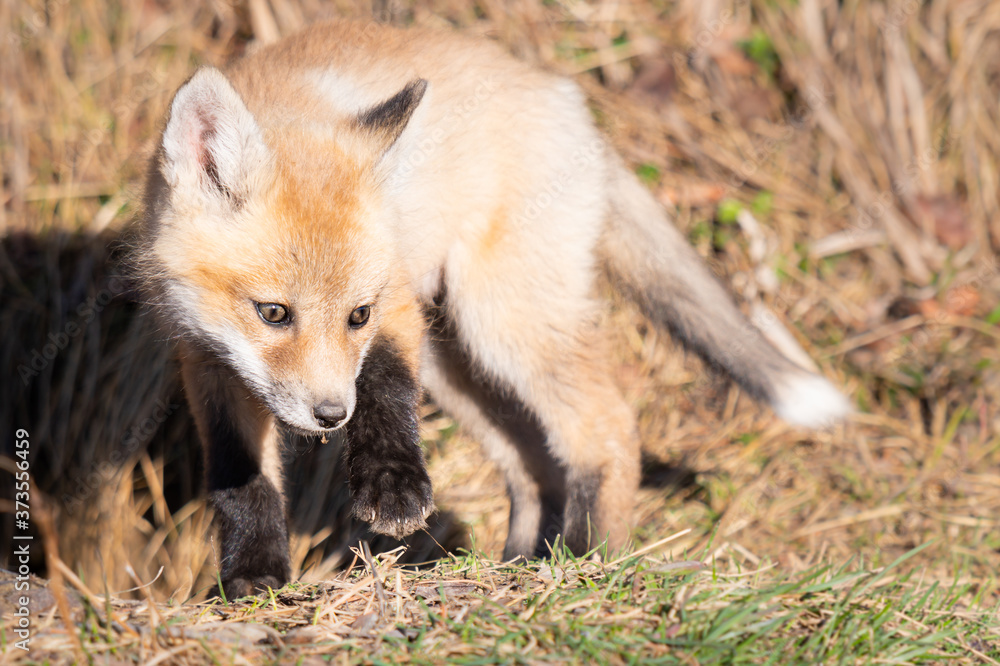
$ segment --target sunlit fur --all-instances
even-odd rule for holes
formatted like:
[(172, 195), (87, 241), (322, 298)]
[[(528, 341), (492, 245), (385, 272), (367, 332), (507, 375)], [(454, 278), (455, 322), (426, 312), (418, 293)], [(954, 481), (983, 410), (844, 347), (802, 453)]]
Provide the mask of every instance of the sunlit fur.
[[(602, 268), (661, 327), (666, 327), (756, 396), (799, 424), (824, 425), (845, 416), (850, 406), (826, 380), (795, 365), (757, 334), (655, 200), (601, 138), (577, 85), (514, 60), (493, 44), (444, 32), (402, 30), (376, 25), (331, 22), (259, 49), (221, 72), (205, 67), (177, 92), (149, 181), (139, 257), (151, 302), (185, 348), (215, 355), (233, 368), (259, 406), (293, 429), (319, 431), (311, 410), (320, 400), (338, 400), (353, 411), (356, 380), (374, 336), (385, 334), (437, 401), (480, 439), (506, 476), (511, 496), (511, 523), (505, 556), (530, 555), (558, 533), (577, 551), (606, 537), (614, 548), (625, 541), (639, 476), (639, 450), (632, 411), (611, 379), (605, 333), (599, 330), (594, 278)], [(402, 120), (363, 127), (359, 120), (368, 110), (409, 89), (421, 92)], [(293, 318), (285, 328), (267, 325), (254, 310), (254, 301), (286, 304)], [(352, 309), (372, 304), (370, 323), (354, 331), (347, 324)], [(248, 435), (269, 458), (265, 424)], [(428, 336), (422, 311), (434, 314), (435, 334)]]
[[(391, 272), (391, 253), (374, 163), (378, 155), (367, 153), (349, 155), (334, 141), (331, 129), (318, 126), (288, 126), (262, 134), (269, 147), (266, 161), (248, 166), (256, 170), (254, 188), (245, 188), (238, 206), (218, 202), (210, 184), (200, 183), (194, 190), (175, 189), (171, 193), (171, 206), (159, 220), (160, 232), (151, 249), (162, 272), (171, 276), (163, 296), (184, 335), (207, 338), (232, 364), (284, 423), (304, 431), (318, 430), (311, 407), (327, 399), (342, 401), (350, 416), (354, 403), (354, 384), (368, 344), (387, 316), (400, 306), (394, 296), (399, 287)], [(290, 308), (293, 324), (287, 327), (267, 326), (256, 313), (255, 302), (277, 302)], [(351, 311), (362, 305), (372, 305), (370, 322), (357, 330), (347, 325)]]

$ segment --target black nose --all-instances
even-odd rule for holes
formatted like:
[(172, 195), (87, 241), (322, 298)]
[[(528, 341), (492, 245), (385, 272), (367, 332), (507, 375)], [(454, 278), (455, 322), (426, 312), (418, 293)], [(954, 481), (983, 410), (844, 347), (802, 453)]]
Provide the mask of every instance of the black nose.
[(336, 428), (347, 416), (346, 409), (340, 404), (329, 401), (325, 401), (314, 408), (314, 416), (319, 424), (323, 428)]

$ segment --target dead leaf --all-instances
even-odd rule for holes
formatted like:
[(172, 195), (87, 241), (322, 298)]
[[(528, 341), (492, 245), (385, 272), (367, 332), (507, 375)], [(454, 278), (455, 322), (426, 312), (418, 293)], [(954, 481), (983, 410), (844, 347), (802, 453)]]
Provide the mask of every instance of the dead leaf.
[(377, 623), (379, 618), (377, 613), (367, 613), (356, 618), (350, 626), (352, 635), (367, 635)]
[(939, 315), (941, 311), (941, 307), (937, 300), (933, 298), (925, 299), (915, 303), (917, 312), (928, 319), (932, 319)]
[(716, 204), (724, 198), (728, 191), (727, 187), (720, 183), (690, 183), (672, 187), (662, 187), (658, 195), (662, 204), (669, 206), (695, 207)]
[(737, 90), (733, 95), (733, 109), (744, 127), (752, 120), (757, 118), (770, 119), (776, 116), (777, 111), (780, 107), (780, 100), (774, 95), (773, 91), (759, 88)]
[(939, 195), (931, 197), (919, 195), (916, 199), (919, 216), (929, 218), (933, 224), (934, 233), (937, 239), (952, 249), (960, 249), (973, 240), (973, 236), (964, 207), (963, 202), (951, 195)]
[(318, 642), (327, 637), (328, 632), (324, 627), (310, 625), (290, 629), (285, 635), (284, 639), (287, 644), (310, 644)]
[(413, 588), (416, 595), (429, 600), (439, 600), (441, 596), (441, 590), (443, 590), (445, 599), (449, 600), (459, 599), (470, 594), (475, 593), (478, 589), (475, 584), (462, 581), (444, 581), (431, 585), (423, 585)]
[[(162, 631), (173, 638), (204, 639), (242, 645), (250, 645), (274, 639), (281, 640), (280, 634), (274, 629), (266, 625), (252, 622), (227, 622), (215, 621), (192, 626), (163, 627)], [(144, 630), (145, 626), (139, 629)]]
[(971, 285), (960, 285), (948, 291), (945, 297), (944, 306), (946, 311), (952, 314), (962, 316), (971, 316), (975, 314), (981, 298), (980, 292), (976, 288)]
[(669, 101), (676, 88), (676, 73), (671, 60), (664, 56), (655, 56), (643, 60), (638, 74), (630, 87), (630, 91), (653, 103), (663, 103)]
[(948, 290), (945, 294), (932, 298), (923, 299), (912, 304), (912, 313), (919, 313), (929, 320), (938, 319), (947, 315), (968, 316), (974, 315), (981, 298), (979, 291), (971, 285), (961, 285)]
[(721, 71), (727, 74), (747, 77), (752, 75), (758, 70), (758, 65), (747, 57), (744, 53), (733, 45), (729, 45), (729, 48), (721, 48), (713, 51), (711, 55), (717, 66)]

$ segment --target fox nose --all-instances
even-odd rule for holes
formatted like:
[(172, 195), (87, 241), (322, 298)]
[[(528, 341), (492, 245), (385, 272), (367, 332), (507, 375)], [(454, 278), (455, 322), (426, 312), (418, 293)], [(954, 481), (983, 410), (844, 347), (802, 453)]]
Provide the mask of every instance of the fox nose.
[(347, 412), (343, 405), (329, 401), (325, 401), (315, 407), (313, 411), (315, 417), (319, 425), (323, 428), (334, 428), (341, 424), (347, 416)]

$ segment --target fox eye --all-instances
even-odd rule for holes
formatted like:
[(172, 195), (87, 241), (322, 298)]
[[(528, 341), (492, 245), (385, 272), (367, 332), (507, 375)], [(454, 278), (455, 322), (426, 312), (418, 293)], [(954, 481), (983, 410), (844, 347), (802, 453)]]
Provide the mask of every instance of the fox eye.
[(287, 307), (283, 305), (275, 303), (256, 303), (256, 309), (263, 320), (267, 323), (275, 325), (285, 324), (289, 322), (290, 318), (290, 313)]
[(359, 328), (363, 326), (368, 322), (370, 314), (370, 305), (365, 305), (357, 308), (350, 314), (348, 323), (351, 328)]

